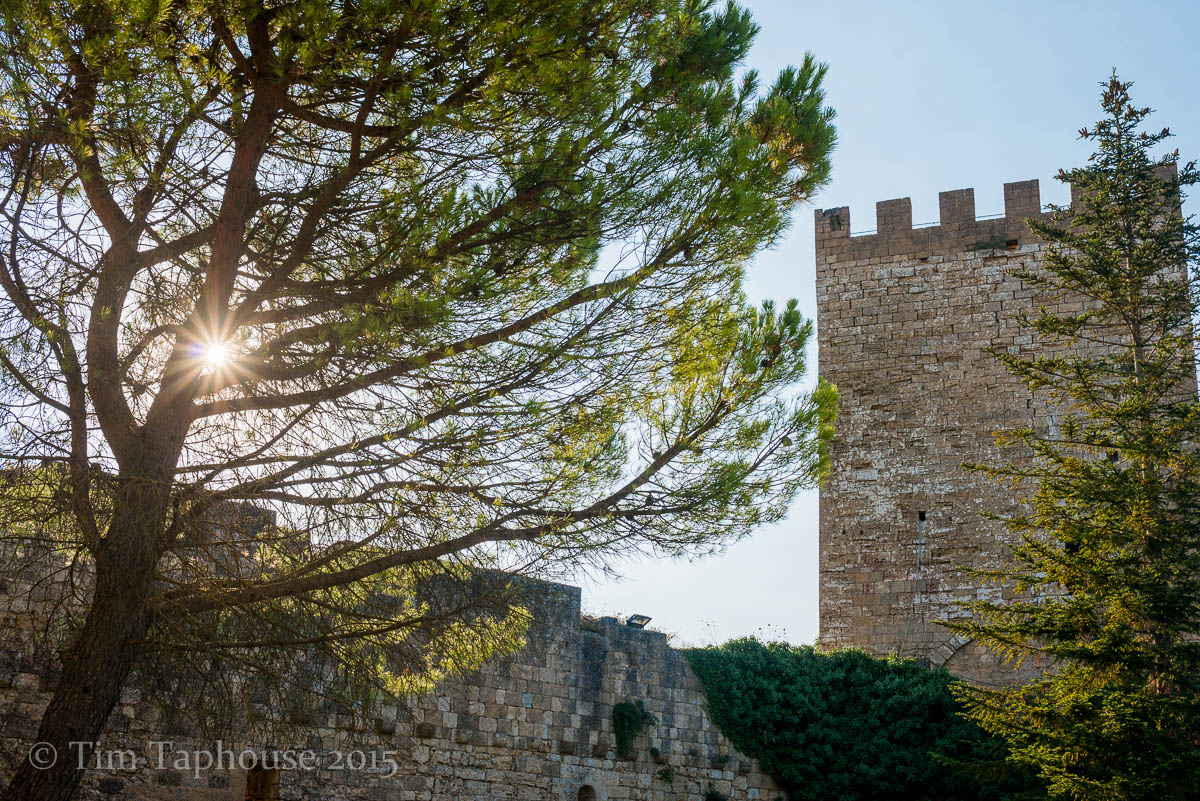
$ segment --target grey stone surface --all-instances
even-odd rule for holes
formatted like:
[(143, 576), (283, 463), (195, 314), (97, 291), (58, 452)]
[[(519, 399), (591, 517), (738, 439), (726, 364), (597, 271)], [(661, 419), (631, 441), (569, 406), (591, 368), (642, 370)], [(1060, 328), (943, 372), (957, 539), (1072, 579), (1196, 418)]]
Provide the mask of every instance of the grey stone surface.
[[(322, 770), (281, 770), (277, 797), (283, 801), (349, 800), (388, 801), (447, 801), (463, 799), (576, 800), (582, 786), (591, 786), (598, 799), (660, 801), (699, 798), (710, 786), (734, 799), (783, 799), (783, 792), (748, 758), (736, 752), (710, 720), (702, 688), (681, 653), (671, 648), (665, 634), (623, 626), (614, 618), (588, 621), (587, 631), (581, 627), (579, 588), (541, 582), (540, 601), (530, 607), (534, 620), (522, 651), (494, 660), (475, 673), (447, 683), (430, 696), (410, 697), (402, 708), (380, 707), (357, 729), (335, 715), (315, 716), (307, 741), (297, 746), (320, 749)], [(101, 749), (133, 749), (140, 761), (132, 770), (88, 770), (79, 797), (91, 801), (118, 797), (138, 800), (243, 801), (247, 780), (244, 770), (159, 770), (152, 741), (173, 740), (177, 749), (212, 749), (212, 744), (189, 741), (185, 732), (164, 733), (161, 714), (131, 688), (113, 713)], [(27, 751), (49, 691), (36, 662), (24, 657), (37, 617), (12, 599), (23, 596), (22, 587), (8, 587), (0, 596), (7, 670), (0, 672), (0, 729), (4, 776)], [(617, 759), (611, 719), (612, 706), (625, 700), (641, 700), (658, 721), (638, 738), (634, 759)], [(369, 760), (367, 768), (328, 769), (334, 751), (363, 753)], [(400, 769), (385, 779), (381, 755), (390, 750)], [(657, 774), (669, 764), (676, 776), (669, 784)], [(265, 747), (260, 743), (234, 743), (228, 749)], [(380, 768), (369, 768), (371, 754)]]

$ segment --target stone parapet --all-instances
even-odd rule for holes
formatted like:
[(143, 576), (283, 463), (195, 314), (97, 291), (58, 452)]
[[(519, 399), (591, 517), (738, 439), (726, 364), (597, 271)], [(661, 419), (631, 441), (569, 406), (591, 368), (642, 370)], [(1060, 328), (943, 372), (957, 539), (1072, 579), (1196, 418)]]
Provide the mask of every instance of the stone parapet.
[[(523, 650), (488, 662), (480, 671), (445, 682), (432, 695), (408, 697), (401, 705), (381, 704), (357, 723), (333, 713), (316, 714), (301, 743), (224, 743), (231, 750), (313, 749), (318, 755), (321, 769), (282, 769), (266, 784), (242, 768), (194, 770), (174, 766), (169, 756), (176, 751), (213, 750), (216, 745), (164, 724), (164, 711), (144, 700), (135, 688), (129, 688), (112, 714), (100, 747), (106, 754), (129, 748), (138, 763), (87, 769), (79, 800), (123, 799), (145, 801), (244, 801), (248, 784), (260, 783), (271, 801), (462, 801), (580, 799), (666, 801), (701, 798), (710, 788), (734, 800), (783, 801), (784, 794), (755, 761), (736, 751), (712, 722), (701, 685), (681, 652), (671, 648), (665, 633), (628, 626), (615, 618), (580, 618), (580, 588), (524, 578), (521, 599), (533, 618)], [(0, 654), (0, 780), (27, 754), (53, 684), (52, 655), (36, 652), (36, 631), (43, 621), (25, 586), (11, 583), (0, 590), (5, 635)], [(631, 758), (617, 755), (612, 720), (613, 706), (624, 701), (641, 701), (655, 720), (636, 741)], [(170, 741), (166, 767), (160, 764), (154, 743)], [(386, 758), (396, 761), (395, 775), (387, 776)]]
[(1031, 218), (1041, 219), (1045, 217), (1041, 207), (1039, 181), (1033, 180), (1004, 184), (1004, 216), (976, 219), (973, 189), (950, 190), (939, 194), (940, 224), (914, 227), (910, 198), (880, 201), (876, 205), (877, 231), (853, 235), (849, 207), (818, 209), (815, 213), (816, 249), (818, 270), (822, 265), (883, 257), (911, 256), (918, 258), (945, 256), (972, 250), (1018, 247), (1037, 243), (1025, 222)]

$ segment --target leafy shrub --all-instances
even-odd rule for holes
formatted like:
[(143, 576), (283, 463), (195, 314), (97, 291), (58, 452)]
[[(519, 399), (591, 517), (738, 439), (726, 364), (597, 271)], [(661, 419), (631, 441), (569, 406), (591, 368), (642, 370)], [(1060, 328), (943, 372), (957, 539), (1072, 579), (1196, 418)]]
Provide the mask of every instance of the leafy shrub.
[(746, 638), (709, 648), (687, 650), (688, 660), (704, 686), (713, 720), (738, 749), (757, 760), (795, 800), (814, 799), (913, 801), (985, 801), (1046, 797), (1033, 778), (1005, 765), (1000, 744), (962, 716), (950, 689), (955, 679), (944, 669), (928, 670), (912, 661), (893, 657), (878, 659), (857, 650), (819, 651), (810, 646), (798, 647)]

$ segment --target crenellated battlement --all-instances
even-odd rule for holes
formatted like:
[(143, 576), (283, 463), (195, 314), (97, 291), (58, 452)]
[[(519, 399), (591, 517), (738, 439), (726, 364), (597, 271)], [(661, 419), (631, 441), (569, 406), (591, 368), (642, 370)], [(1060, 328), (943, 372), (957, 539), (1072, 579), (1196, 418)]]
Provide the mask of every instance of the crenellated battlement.
[(915, 257), (942, 256), (978, 248), (980, 243), (1003, 241), (1005, 246), (1012, 247), (1033, 243), (1037, 240), (1028, 229), (1026, 219), (1043, 217), (1038, 179), (1004, 184), (1004, 215), (979, 219), (975, 215), (974, 188), (939, 192), (939, 225), (913, 227), (911, 198), (903, 198), (877, 202), (877, 230), (869, 234), (852, 235), (850, 211), (848, 207), (815, 210), (817, 264), (819, 269), (830, 263), (877, 257), (907, 255)]

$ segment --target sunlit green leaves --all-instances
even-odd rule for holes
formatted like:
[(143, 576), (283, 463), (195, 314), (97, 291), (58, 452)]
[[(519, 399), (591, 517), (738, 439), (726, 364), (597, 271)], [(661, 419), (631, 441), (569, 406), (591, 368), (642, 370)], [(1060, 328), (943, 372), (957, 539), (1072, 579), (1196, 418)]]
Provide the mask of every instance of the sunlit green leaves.
[[(757, 29), (746, 10), (699, 0), (291, 0), (266, 6), (227, 1), (58, 0), (6, 8), (0, 35), (11, 57), (0, 64), (0, 167), (13, 190), (2, 203), (15, 246), (1, 266), (15, 277), (0, 304), (0, 343), (5, 349), (4, 457), (18, 463), (65, 460), (99, 498), (125, 486), (156, 487), (162, 517), (120, 534), (159, 544), (153, 658), (211, 677), (233, 661), (279, 688), (304, 670), (294, 645), (341, 675), (323, 691), (371, 684), (411, 691), (517, 641), (508, 611), (428, 620), (415, 588), (427, 574), (497, 568), (555, 573), (641, 551), (680, 556), (713, 551), (784, 515), (791, 497), (824, 474), (836, 398), (832, 386), (808, 384), (804, 352), (813, 332), (793, 303), (751, 307), (741, 289), (750, 260), (784, 233), (793, 207), (826, 181), (834, 134), (821, 85), (825, 70), (810, 57), (761, 93), (755, 74), (738, 75)], [(280, 515), (277, 531), (224, 531), (218, 543), (200, 538), (215, 511), (240, 503), (269, 506)], [(422, 622), (386, 633), (376, 594), (404, 599), (390, 611)], [(55, 509), (106, 525), (104, 502), (88, 513), (82, 490)], [(75, 527), (61, 528), (62, 548), (90, 556)], [(233, 355), (224, 365), (200, 364), (212, 344)], [(242, 698), (216, 681), (195, 685)]]

